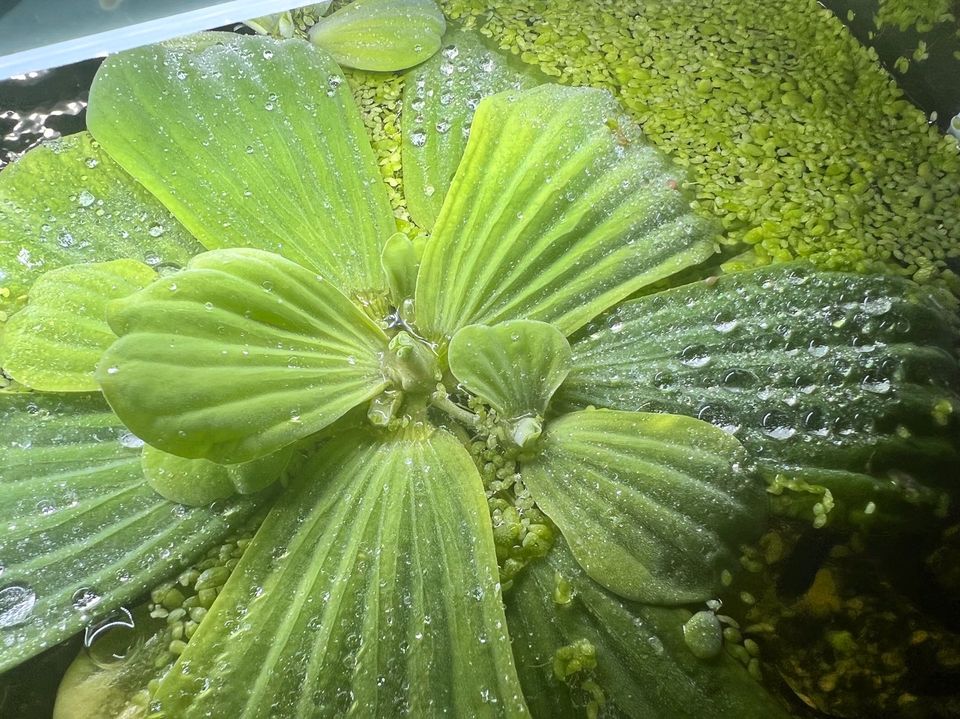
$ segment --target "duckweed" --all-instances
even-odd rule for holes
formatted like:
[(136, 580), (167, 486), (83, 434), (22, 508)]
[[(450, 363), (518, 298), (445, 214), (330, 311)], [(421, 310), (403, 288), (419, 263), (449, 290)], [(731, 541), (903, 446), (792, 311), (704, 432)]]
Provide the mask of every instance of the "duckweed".
[[(859, 44), (836, 17), (813, 0), (771, 4), (755, 0), (696, 3), (646, 2), (642, 5), (600, 0), (587, 13), (573, 0), (539, 3), (528, 0), (447, 0), (442, 3), (448, 16), (474, 28), (561, 82), (610, 88), (641, 124), (647, 136), (692, 172), (696, 209), (721, 219), (732, 268), (805, 257), (825, 269), (884, 270), (960, 288), (960, 154), (954, 138), (940, 135), (877, 62), (876, 52)], [(898, 2), (890, 21), (912, 15)]]

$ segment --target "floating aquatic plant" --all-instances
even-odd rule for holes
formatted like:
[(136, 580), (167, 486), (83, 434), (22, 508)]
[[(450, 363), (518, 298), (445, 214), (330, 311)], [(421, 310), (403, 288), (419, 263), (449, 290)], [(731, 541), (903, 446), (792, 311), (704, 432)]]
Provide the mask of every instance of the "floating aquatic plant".
[[(91, 91), (89, 132), (40, 147), (0, 175), (4, 393), (0, 481), (0, 668), (9, 668), (153, 591), (149, 612), (167, 624), (124, 677), (133, 709), (171, 717), (224, 716), (568, 715), (777, 716), (784, 712), (756, 680), (760, 663), (748, 652), (742, 664), (723, 651), (725, 622), (713, 598), (732, 578), (740, 546), (762, 527), (768, 487), (829, 485), (838, 495), (883, 506), (925, 493), (921, 470), (956, 456), (957, 335), (949, 300), (896, 277), (829, 273), (791, 266), (703, 279), (659, 293), (651, 288), (710, 259), (718, 246), (719, 228), (691, 211), (682, 172), (650, 144), (607, 91), (550, 84), (503, 58), (468, 33), (453, 31), (442, 51), (406, 77), (403, 162), (406, 197), (421, 232), (401, 233), (343, 72), (330, 55), (304, 42), (213, 33), (123, 53), (104, 62)], [(225, 543), (254, 523), (254, 537)]]

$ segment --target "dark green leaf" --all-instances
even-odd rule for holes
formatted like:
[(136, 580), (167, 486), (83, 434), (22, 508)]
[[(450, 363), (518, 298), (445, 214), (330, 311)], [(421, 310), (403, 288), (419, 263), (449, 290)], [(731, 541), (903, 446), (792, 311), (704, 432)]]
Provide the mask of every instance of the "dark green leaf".
[(0, 173), (0, 321), (24, 305), (29, 286), (44, 272), (66, 265), (134, 257), (154, 267), (170, 264), (181, 266), (202, 248), (156, 200), (103, 152), (87, 132), (43, 143)]
[(416, 298), (417, 325), (438, 342), (468, 324), (491, 324), (508, 319), (532, 319), (549, 322), (568, 335), (607, 308), (642, 287), (700, 261), (714, 252), (715, 227), (691, 214), (686, 195), (678, 190), (679, 174), (666, 157), (644, 141), (639, 130), (607, 91), (543, 84), (527, 91), (509, 91), (484, 99), (476, 111), (469, 141), (421, 263)]
[(735, 565), (739, 543), (751, 539), (762, 525), (766, 500), (762, 482), (742, 470), (743, 452), (736, 439), (709, 424), (683, 416), (601, 410), (571, 413), (547, 424), (538, 459), (521, 469), (526, 484), (539, 507), (557, 524), (586, 573), (607, 588), (627, 598), (659, 604), (705, 601), (716, 589), (721, 571)]
[(353, 432), (336, 438), (279, 501), (251, 543), (208, 616), (156, 696), (166, 716), (187, 719), (206, 716), (283, 717), (380, 717), (450, 715), (468, 717), (525, 715), (525, 707), (516, 676), (501, 600), (489, 516), (480, 478), (468, 453), (449, 433), (421, 429), (394, 439)]
[(250, 500), (195, 510), (165, 501), (145, 483), (140, 467), (140, 442), (120, 422), (97, 394), (29, 394), (0, 394), (0, 421), (5, 437), (0, 446), (0, 599), (0, 673), (74, 634), (89, 622), (132, 600), (191, 561), (247, 518), (254, 506)]
[[(827, 484), (836, 493), (850, 489), (862, 508), (869, 500), (896, 495), (909, 499), (923, 496), (903, 473), (937, 479), (958, 460), (957, 439), (960, 434), (960, 372), (954, 352), (960, 337), (952, 305), (909, 281), (893, 277), (808, 271), (800, 266), (732, 274), (627, 302), (584, 331), (574, 343), (574, 368), (554, 401), (565, 410), (592, 405), (621, 409), (681, 413), (707, 420), (730, 431), (773, 473)], [(923, 471), (940, 465), (939, 473)]]
[(94, 377), (94, 370), (103, 352), (116, 338), (106, 321), (106, 306), (110, 300), (126, 296), (144, 287), (158, 277), (148, 265), (132, 260), (122, 259), (108, 262), (66, 266), (45, 273), (36, 281), (29, 293), (29, 304), (8, 320), (0, 345), (0, 361), (6, 373), (24, 386), (43, 391), (91, 391), (100, 388)]
[(212, 33), (164, 44), (153, 45), (112, 56), (104, 62), (91, 88), (88, 124), (94, 135), (120, 164), (157, 196), (207, 248), (253, 247), (278, 253), (319, 273), (346, 292), (377, 294), (386, 290), (379, 262), (381, 245), (396, 229), (387, 194), (354, 101), (338, 66), (323, 52), (302, 41)]
[(318, 22), (310, 30), (310, 40), (330, 53), (338, 63), (345, 66), (370, 71), (394, 71), (403, 70), (426, 60), (438, 50), (445, 28), (445, 18), (434, 0), (354, 0)]
[(404, 85), (402, 123), (402, 152), (403, 186), (409, 212), (415, 223), (428, 230), (432, 230), (466, 145), (474, 113), (481, 99), (505, 90), (529, 88), (546, 80), (535, 69), (492, 48), (484, 37), (473, 30), (450, 28), (444, 36), (442, 51), (407, 74)]
[(451, 340), (448, 351), (448, 360), (452, 374), (471, 392), (479, 396), (494, 407), (503, 418), (510, 419), (533, 415), (543, 415), (553, 394), (563, 381), (570, 369), (571, 351), (566, 338), (553, 325), (529, 320), (516, 320), (499, 323), (493, 326), (470, 325), (459, 330)]
[[(592, 678), (603, 692), (605, 702), (601, 716), (625, 716), (634, 719), (665, 717), (672, 719), (785, 719), (789, 714), (738, 662), (725, 653), (713, 660), (698, 660), (685, 644), (682, 627), (691, 615), (686, 609), (656, 607), (625, 601), (602, 588), (585, 576), (561, 539), (546, 559), (528, 566), (506, 597), (507, 613), (519, 675), (533, 716), (557, 718), (583, 716), (582, 704), (592, 699), (580, 686), (583, 679)], [(594, 672), (559, 682), (553, 670), (554, 658), (558, 648), (586, 640), (595, 648), (597, 665)]]
[(105, 352), (96, 375), (111, 406), (137, 435), (158, 448), (178, 455), (234, 464), (262, 457), (326, 426), (355, 406), (379, 393), (386, 385), (379, 362), (388, 342), (383, 332), (328, 281), (278, 255), (248, 248), (205, 252), (192, 260), (185, 271), (163, 278), (138, 293), (114, 303), (108, 320), (120, 339)]

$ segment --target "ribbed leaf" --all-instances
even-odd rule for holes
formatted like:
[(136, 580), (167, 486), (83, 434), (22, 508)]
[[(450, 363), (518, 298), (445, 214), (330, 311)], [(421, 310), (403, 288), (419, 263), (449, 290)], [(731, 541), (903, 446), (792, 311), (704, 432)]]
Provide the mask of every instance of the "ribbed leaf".
[(677, 189), (677, 171), (662, 154), (644, 141), (638, 129), (606, 90), (543, 85), (526, 91), (510, 91), (484, 99), (477, 109), (467, 147), (424, 255), (419, 274), (416, 301), (418, 327), (439, 341), (467, 324), (491, 324), (508, 319), (532, 319), (550, 322), (567, 335), (635, 290), (708, 257), (714, 250), (714, 227), (690, 213), (687, 197)]
[(248, 248), (207, 252), (193, 259), (186, 270), (162, 279), (130, 297), (114, 302), (108, 320), (120, 338), (103, 356), (96, 375), (111, 406), (137, 435), (158, 448), (178, 455), (234, 464), (264, 456), (328, 425), (356, 405), (378, 394), (386, 385), (380, 367), (380, 356), (387, 347), (384, 333), (328, 281), (278, 255)]
[(462, 328), (452, 338), (448, 351), (448, 360), (452, 374), (468, 389), (492, 405), (502, 417), (510, 419), (524, 416), (543, 415), (553, 394), (563, 381), (570, 369), (571, 351), (566, 338), (554, 327), (546, 323), (527, 320), (513, 320), (492, 326), (472, 325)]
[(144, 287), (156, 278), (156, 272), (144, 263), (122, 259), (108, 262), (66, 266), (46, 273), (37, 280), (29, 292), (29, 304), (10, 318), (6, 325), (0, 350), (0, 362), (7, 374), (25, 386), (41, 391), (90, 391), (100, 389), (92, 374), (103, 352), (116, 339), (106, 321), (106, 306), (110, 300), (126, 296)]
[(523, 478), (539, 507), (557, 524), (588, 576), (623, 597), (658, 604), (693, 602), (707, 599), (715, 591), (721, 570), (735, 564), (738, 544), (750, 538), (763, 521), (766, 500), (762, 482), (744, 472), (740, 465), (744, 454), (737, 440), (709, 424), (681, 416), (599, 410), (572, 413), (547, 424), (539, 458), (522, 469)]
[[(662, 717), (673, 719), (743, 719), (747, 718), (784, 719), (790, 715), (738, 662), (725, 653), (713, 660), (698, 660), (684, 642), (682, 626), (691, 615), (686, 609), (655, 607), (626, 601), (608, 592), (585, 576), (561, 539), (545, 560), (529, 565), (506, 597), (506, 608), (518, 670), (527, 701), (534, 716), (556, 718), (584, 716), (582, 704), (593, 698), (579, 687), (584, 678), (593, 679), (604, 694), (603, 716), (623, 716), (635, 719)], [(597, 669), (561, 682), (554, 674), (554, 656), (559, 648), (585, 640), (594, 646)], [(558, 605), (555, 601), (558, 583), (564, 585), (559, 598), (570, 600)]]
[(369, 71), (398, 71), (425, 61), (438, 50), (445, 28), (445, 19), (434, 0), (354, 0), (318, 22), (310, 29), (310, 40), (330, 53), (338, 63), (345, 66)]
[(65, 265), (128, 258), (138, 259), (154, 267), (169, 264), (181, 266), (202, 248), (158, 202), (103, 152), (87, 132), (43, 143), (0, 173), (0, 320), (23, 306), (27, 290), (42, 273)]
[(356, 107), (338, 66), (323, 52), (302, 41), (212, 33), (180, 41), (141, 48), (110, 57), (104, 62), (91, 88), (88, 127), (113, 157), (163, 202), (207, 248), (254, 247), (275, 252), (316, 271), (343, 290), (367, 294), (386, 289), (379, 263), (381, 245), (396, 229), (388, 198)]
[(125, 428), (97, 394), (0, 394), (0, 423), (5, 436), (0, 448), (0, 563), (0, 672), (75, 634), (90, 621), (143, 594), (146, 590), (191, 561), (241, 523), (254, 507), (250, 500), (226, 503), (217, 508), (191, 509), (165, 501), (145, 483), (140, 468), (140, 442)]
[(494, 548), (481, 481), (469, 455), (454, 437), (438, 430), (431, 435), (380, 440), (367, 433), (350, 433), (334, 440), (272, 510), (178, 664), (162, 684), (156, 697), (167, 716), (188, 719), (207, 716), (282, 717), (519, 716), (526, 712), (515, 671), (502, 608)]
[[(892, 468), (918, 476), (932, 463), (945, 468), (957, 463), (960, 431), (960, 376), (955, 351), (960, 336), (952, 307), (913, 283), (898, 278), (809, 271), (803, 268), (772, 268), (720, 277), (716, 282), (697, 283), (625, 303), (582, 333), (574, 344), (574, 368), (554, 401), (565, 410), (592, 405), (624, 409), (689, 414), (727, 429), (773, 472), (829, 484), (834, 492), (849, 487), (865, 503), (871, 498), (862, 485), (873, 485), (874, 499), (894, 493), (913, 497), (912, 484), (852, 476), (850, 472), (883, 475)], [(941, 471), (928, 476), (935, 480), (953, 476)]]
[(450, 27), (443, 38), (443, 51), (407, 74), (404, 85), (402, 123), (402, 149), (403, 187), (410, 215), (417, 224), (430, 231), (433, 227), (464, 151), (475, 111), (481, 99), (505, 90), (529, 88), (546, 80), (535, 68), (497, 51), (476, 31)]

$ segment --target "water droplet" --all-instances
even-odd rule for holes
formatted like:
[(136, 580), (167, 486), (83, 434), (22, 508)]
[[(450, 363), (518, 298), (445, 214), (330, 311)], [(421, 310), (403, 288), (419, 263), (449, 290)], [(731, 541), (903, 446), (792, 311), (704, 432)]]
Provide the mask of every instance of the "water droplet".
[(871, 316), (878, 316), (889, 312), (892, 307), (892, 302), (889, 298), (881, 297), (876, 298), (867, 298), (863, 300), (861, 307), (864, 313)]
[(739, 324), (738, 320), (729, 316), (724, 313), (718, 313), (714, 318), (713, 326), (716, 331), (725, 334), (729, 333), (735, 329)]
[(449, 131), (451, 125), (449, 121), (445, 120), (441, 120), (436, 123), (436, 129), (438, 133), (443, 134)]
[(37, 508), (41, 515), (48, 516), (56, 512), (57, 509), (55, 504), (49, 500), (41, 500), (37, 502)]
[(214, 306), (212, 302), (206, 302), (205, 304), (204, 302), (204, 307), (205, 311), (210, 312), (214, 311)]
[(338, 89), (343, 83), (343, 79), (341, 76), (334, 74), (329, 77), (327, 81), (328, 89), (326, 93), (328, 97), (332, 97), (336, 93)]
[(443, 62), (440, 67), (440, 71), (443, 75), (447, 76), (451, 76), (455, 72), (455, 68), (453, 64), (449, 62)]
[(75, 609), (81, 611), (85, 611), (97, 605), (101, 601), (101, 596), (94, 589), (87, 587), (82, 587), (75, 592), (72, 597), (72, 603)]
[(444, 106), (450, 105), (454, 99), (454, 95), (451, 93), (442, 93), (440, 97), (440, 104)]
[(621, 321), (615, 321), (610, 324), (609, 328), (610, 332), (616, 334), (621, 332), (624, 328), (624, 323)]
[(829, 351), (829, 346), (820, 344), (815, 340), (811, 340), (808, 346), (807, 351), (810, 355), (816, 358), (823, 358)]
[(78, 196), (78, 204), (82, 207), (90, 207), (94, 203), (96, 198), (90, 192), (86, 190), (82, 190)]
[(480, 61), (479, 66), (480, 70), (486, 73), (490, 73), (494, 70), (495, 64), (493, 57), (491, 55), (487, 55)]
[(144, 441), (131, 432), (125, 431), (119, 437), (119, 442), (124, 448), (133, 449), (140, 449), (145, 445)]
[(58, 234), (57, 240), (57, 244), (61, 247), (65, 249), (73, 247), (77, 242), (70, 232), (63, 232)]
[(262, 56), (265, 60), (269, 60), (273, 58), (274, 54), (272, 50), (266, 49), (262, 52)]
[(740, 368), (732, 368), (723, 376), (723, 383), (726, 387), (736, 390), (750, 389), (754, 387), (758, 384), (759, 380), (756, 374), (751, 370)]
[(779, 412), (772, 411), (764, 414), (761, 423), (763, 434), (777, 440), (785, 440), (794, 436), (797, 431), (795, 427), (791, 426), (789, 419)]
[(182, 80), (180, 81), (185, 80), (188, 76), (186, 72), (182, 70), (178, 70), (176, 74), (177, 79)]
[(877, 394), (886, 394), (890, 392), (891, 388), (891, 382), (885, 378), (877, 378), (869, 376), (863, 379), (861, 383), (861, 388), (865, 391)]
[(427, 138), (426, 133), (421, 130), (416, 130), (411, 133), (410, 139), (413, 146), (418, 147), (424, 147)]
[(274, 286), (272, 282), (268, 280), (264, 280), (261, 284), (261, 286), (264, 290), (268, 292), (272, 292)]
[(459, 49), (454, 45), (449, 45), (443, 48), (442, 53), (443, 57), (452, 60), (457, 58), (459, 54)]
[(115, 366), (112, 366), (107, 369), (107, 374), (110, 375), (114, 375), (118, 373), (119, 372), (119, 368)]
[(683, 349), (678, 359), (683, 365), (694, 368), (698, 368), (703, 367), (710, 363), (711, 358), (706, 347), (702, 345), (689, 345)]
[(108, 668), (127, 658), (135, 650), (133, 646), (135, 623), (131, 613), (126, 607), (121, 607), (94, 625), (86, 627), (84, 634), (84, 648), (93, 663), (102, 668)]
[(245, 150), (246, 154), (253, 154), (255, 150), (254, 150), (253, 146), (248, 145)]
[(165, 230), (164, 226), (160, 224), (154, 224), (149, 227), (148, 232), (149, 235), (156, 238), (161, 236), (164, 234)]
[(435, 193), (435, 187), (431, 185), (424, 186), (424, 195), (427, 197), (432, 197)]
[(86, 166), (92, 169), (98, 167), (99, 161), (95, 158), (87, 158), (85, 161)]
[(0, 628), (7, 628), (19, 625), (27, 621), (36, 602), (36, 595), (31, 587), (24, 585), (12, 585), (0, 590)]

